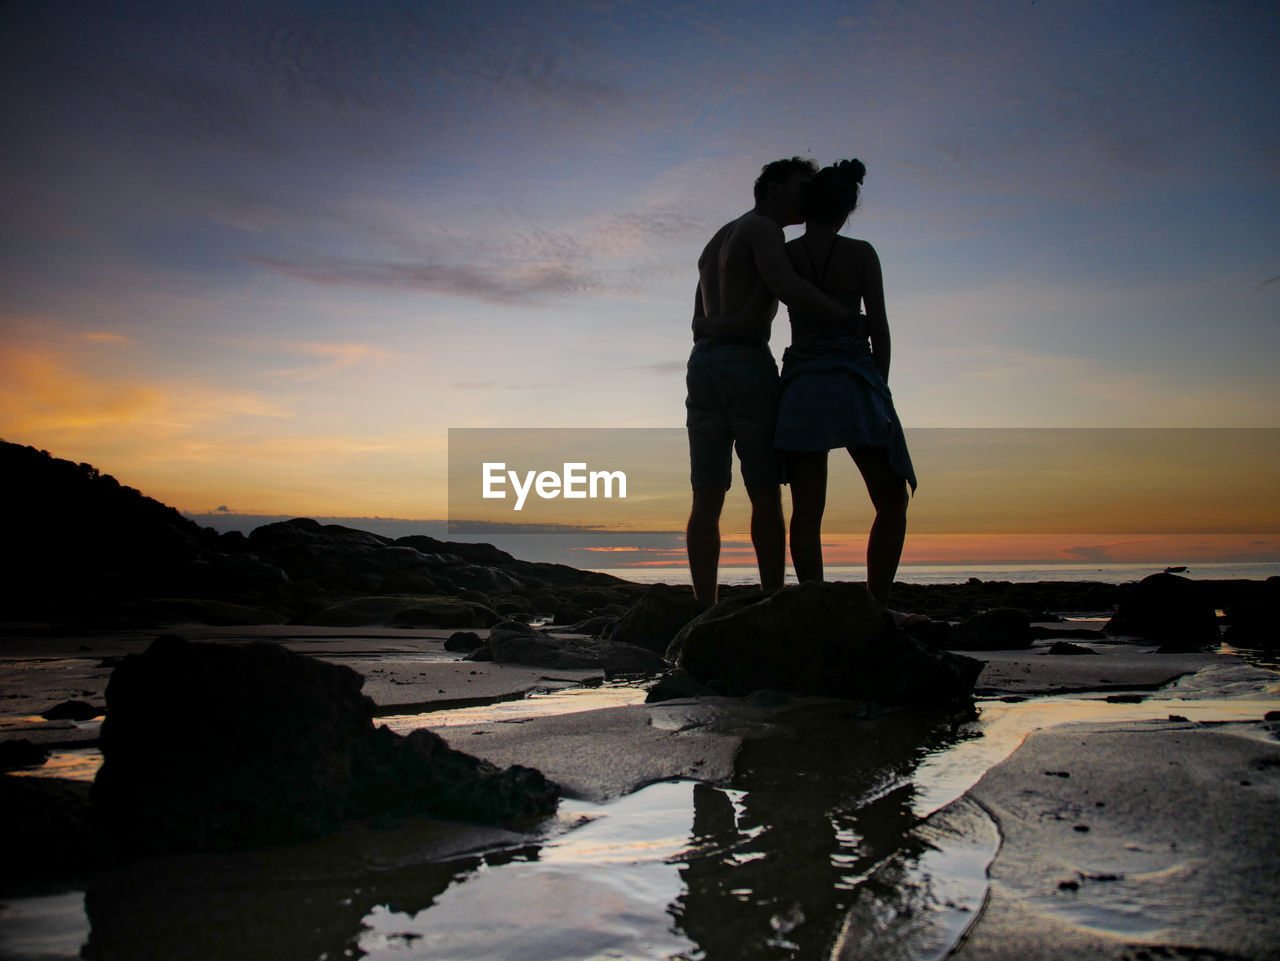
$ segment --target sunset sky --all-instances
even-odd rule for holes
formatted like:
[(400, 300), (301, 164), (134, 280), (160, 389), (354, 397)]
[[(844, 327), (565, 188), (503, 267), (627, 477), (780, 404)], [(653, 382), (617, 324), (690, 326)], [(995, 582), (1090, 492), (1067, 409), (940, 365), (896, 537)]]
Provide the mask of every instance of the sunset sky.
[[(845, 232), (872, 241), (882, 258), (894, 348), (891, 384), (909, 439), (912, 427), (1280, 427), (1280, 74), (1280, 7), (1253, 2), (678, 3), (361, 2), (118, 3), (17, 1), (0, 6), (0, 232), (0, 437), (89, 463), (186, 512), (437, 519), (446, 516), (448, 427), (681, 427), (696, 256), (714, 229), (750, 206), (751, 184), (764, 162), (792, 154), (866, 162), (863, 204)], [(1280, 555), (1277, 519), (1254, 498), (1236, 498), (1220, 556)], [(1225, 492), (1257, 463), (1218, 463), (1202, 484)], [(1101, 545), (1117, 527), (1082, 517), (1081, 529)], [(938, 546), (932, 557), (973, 554), (974, 539)], [(1072, 560), (1058, 541), (1034, 547), (1035, 557)], [(785, 314), (774, 328), (775, 355), (788, 343)], [(932, 480), (923, 471), (917, 508), (926, 509)]]

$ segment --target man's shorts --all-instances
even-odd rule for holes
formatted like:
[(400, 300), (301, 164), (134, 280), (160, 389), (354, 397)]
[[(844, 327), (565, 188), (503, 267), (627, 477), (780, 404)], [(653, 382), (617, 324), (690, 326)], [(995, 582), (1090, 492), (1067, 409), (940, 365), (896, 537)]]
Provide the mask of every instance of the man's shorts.
[(686, 425), (689, 439), (692, 488), (730, 488), (732, 476), (732, 449), (736, 444), (744, 485), (777, 485), (782, 481), (781, 456), (773, 446), (779, 391), (779, 378), (776, 364), (766, 345), (702, 341), (694, 346), (687, 365)]

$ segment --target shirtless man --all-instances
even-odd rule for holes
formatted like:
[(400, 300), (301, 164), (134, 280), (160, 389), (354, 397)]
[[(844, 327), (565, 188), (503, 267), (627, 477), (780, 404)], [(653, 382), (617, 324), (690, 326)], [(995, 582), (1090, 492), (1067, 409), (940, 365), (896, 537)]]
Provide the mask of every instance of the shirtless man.
[(754, 186), (755, 208), (718, 230), (701, 254), (693, 324), (695, 344), (688, 363), (686, 401), (693, 499), (685, 543), (696, 597), (708, 606), (716, 602), (720, 544), (719, 519), (732, 474), (732, 449), (736, 443), (744, 484), (751, 502), (751, 534), (763, 590), (769, 593), (784, 586), (785, 530), (780, 499), (781, 461), (773, 445), (779, 384), (776, 364), (767, 345), (779, 301), (836, 324), (859, 324), (857, 311), (842, 305), (796, 274), (785, 251), (783, 227), (801, 222), (802, 190), (818, 169), (813, 162), (796, 157), (767, 164)]

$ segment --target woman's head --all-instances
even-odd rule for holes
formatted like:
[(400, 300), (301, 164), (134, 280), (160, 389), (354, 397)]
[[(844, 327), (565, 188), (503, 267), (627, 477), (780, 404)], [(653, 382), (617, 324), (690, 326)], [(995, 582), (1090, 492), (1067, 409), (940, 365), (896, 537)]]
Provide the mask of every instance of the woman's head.
[(857, 206), (860, 187), (867, 168), (857, 159), (840, 161), (819, 171), (808, 184), (805, 190), (803, 205), (804, 220), (843, 224)]

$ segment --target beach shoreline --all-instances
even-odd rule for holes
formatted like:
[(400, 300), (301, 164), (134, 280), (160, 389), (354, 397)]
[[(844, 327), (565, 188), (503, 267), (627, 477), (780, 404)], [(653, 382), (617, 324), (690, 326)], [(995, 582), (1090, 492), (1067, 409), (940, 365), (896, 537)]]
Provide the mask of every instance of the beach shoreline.
[[(961, 847), (983, 833), (969, 804), (986, 812), (1000, 835), (979, 903), (955, 914), (948, 938), (967, 932), (954, 957), (1060, 957), (1064, 944), (1081, 957), (1135, 958), (1140, 950), (1183, 950), (1171, 956), (1271, 959), (1266, 939), (1278, 933), (1260, 900), (1280, 861), (1280, 843), (1263, 815), (1280, 813), (1280, 764), (1274, 763), (1279, 724), (1262, 718), (1280, 707), (1276, 674), (1222, 650), (1158, 655), (1155, 645), (1111, 639), (1087, 645), (1097, 656), (1049, 655), (1047, 639), (1021, 651), (971, 652), (988, 663), (978, 681), (980, 718), (1000, 718), (1003, 712), (1048, 712), (1021, 735), (1001, 735), (998, 719), (941, 749), (900, 783), (920, 799), (903, 809), (912, 828), (894, 842), (907, 852), (919, 837), (946, 837), (954, 821), (971, 829), (954, 835)], [(830, 770), (830, 758), (849, 748), (813, 733), (828, 726), (845, 732), (898, 732), (916, 725), (909, 714), (858, 715), (848, 702), (700, 698), (643, 704), (643, 684), (607, 681), (602, 670), (565, 671), (463, 661), (442, 649), (448, 629), (333, 628), (274, 625), (214, 627), (188, 624), (164, 628), (196, 640), (230, 645), (265, 639), (361, 671), (382, 721), (406, 730), (419, 723), (443, 734), (450, 744), (502, 765), (522, 762), (561, 782), (584, 822), (606, 824), (625, 798), (644, 805), (653, 785), (694, 783), (695, 826), (703, 808), (733, 802), (739, 824), (713, 842), (747, 861), (709, 866), (692, 835), (668, 854), (686, 880), (678, 929), (691, 945), (717, 943), (705, 924), (732, 925), (733, 912), (741, 908), (744, 932), (762, 921), (759, 903), (734, 908), (704, 894), (700, 873), (737, 879), (764, 897), (770, 886), (749, 872), (754, 837), (810, 829), (782, 827), (791, 815), (767, 802), (778, 782), (812, 769)], [(1097, 839), (1132, 832), (1133, 809), (1114, 800), (1125, 773), (1169, 802), (1152, 811), (1144, 836), (1195, 848), (1193, 874), (1210, 878), (1195, 891), (1216, 890), (1225, 908), (1208, 908), (1195, 924), (1167, 923), (1127, 938), (1088, 919), (1090, 913), (1057, 910), (1068, 898), (1124, 888), (1087, 878), (1109, 873), (1098, 866)], [(93, 702), (93, 686), (103, 684), (120, 657), (146, 648), (155, 631), (23, 637), (11, 630), (0, 642), (7, 680), (29, 692), (30, 699), (8, 696), (9, 719), (75, 693)], [(562, 822), (537, 837), (459, 824), (435, 829), (428, 843), (418, 839), (414, 859), (451, 867), (444, 882), (449, 913), (468, 918), (466, 891), (481, 891), (469, 869), (458, 868), (458, 849), (500, 852), (532, 843), (549, 859), (575, 832)], [(796, 900), (798, 913), (845, 926), (841, 935), (792, 932), (805, 957), (924, 957), (935, 933), (917, 931), (914, 955), (872, 953), (848, 931), (870, 894), (817, 897), (823, 883), (846, 884), (837, 878), (818, 883), (808, 872), (821, 871), (820, 863), (796, 863), (805, 893)], [(1188, 823), (1206, 786), (1182, 774), (1219, 781), (1236, 772), (1210, 760), (1227, 756), (1258, 768), (1248, 788), (1216, 789), (1209, 799), (1250, 819), (1249, 845), (1238, 834), (1215, 846), (1215, 823)], [(1046, 812), (1077, 802), (1061, 794), (1087, 788), (1108, 803), (1088, 812), (1088, 832), (1071, 830), (1034, 845), (1045, 813), (1019, 801), (1031, 789)], [(93, 722), (32, 722), (55, 754), (92, 752)], [(41, 891), (92, 890), (111, 877), (113, 885), (137, 885), (139, 900), (159, 878), (141, 863), (85, 876), (84, 887), (42, 883)], [(149, 916), (123, 894), (117, 899), (126, 941)], [(968, 761), (965, 776), (937, 773), (977, 744), (996, 753), (980, 761)], [(0, 931), (18, 931), (26, 900), (6, 896)], [(903, 867), (890, 890), (917, 893), (919, 858)], [(373, 957), (391, 957), (389, 944), (347, 932)], [(1082, 711), (1109, 711), (1131, 719), (1077, 724)], [(574, 935), (567, 929), (545, 933), (573, 958)], [(764, 835), (754, 835), (742, 818), (762, 804)], [(531, 892), (513, 916), (526, 918), (544, 903), (542, 896)], [(1144, 893), (1143, 910), (1168, 915), (1162, 896)], [(763, 848), (764, 862), (787, 863), (786, 845)], [(901, 761), (868, 761), (872, 781)], [(638, 957), (674, 957), (681, 949), (673, 943)], [(1157, 746), (1137, 753), (1121, 746), (1127, 737)], [(38, 736), (11, 723), (0, 738)], [(813, 753), (795, 755), (795, 736), (814, 743)], [(592, 872), (584, 870), (556, 883), (581, 885)], [(206, 897), (232, 883), (225, 877), (201, 889)], [(1068, 762), (1057, 747), (1063, 738), (1076, 738)], [(1249, 923), (1237, 931), (1232, 922), (1243, 903)], [(571, 924), (613, 925), (601, 915)], [(386, 917), (374, 911), (375, 929), (386, 933)], [(341, 882), (357, 885), (368, 865)], [(1131, 877), (1152, 873), (1128, 869), (1109, 872)], [(26, 956), (0, 937), (10, 956)], [(1222, 750), (1243, 738), (1248, 749)], [(21, 683), (13, 671), (24, 663)]]

